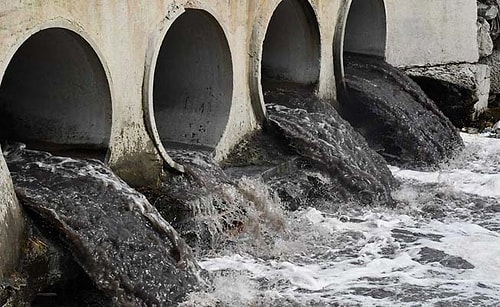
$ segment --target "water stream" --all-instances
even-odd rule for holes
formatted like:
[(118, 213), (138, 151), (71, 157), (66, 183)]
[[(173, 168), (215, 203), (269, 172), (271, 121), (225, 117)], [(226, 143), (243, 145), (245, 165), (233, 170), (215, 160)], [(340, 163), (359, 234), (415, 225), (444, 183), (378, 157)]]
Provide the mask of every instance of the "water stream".
[(188, 289), (193, 289), (199, 284), (198, 275), (199, 267), (192, 255), (191, 250), (144, 196), (128, 186), (100, 161), (53, 156), (49, 153), (26, 149), (23, 144), (5, 147), (4, 155), (10, 171), (18, 198), (23, 205), (36, 213), (55, 228), (76, 261), (96, 285), (100, 289), (113, 298), (114, 303), (120, 305), (148, 306), (164, 304), (173, 304), (181, 300)]
[(329, 184), (337, 188), (337, 194), (343, 194), (344, 200), (353, 199), (368, 203), (382, 203), (391, 204), (390, 188), (394, 185), (394, 180), (384, 160), (370, 148), (362, 136), (355, 131), (350, 124), (343, 120), (332, 105), (321, 101), (311, 93), (281, 88), (266, 92), (265, 97), (267, 102), (268, 121), (270, 125), (270, 129), (279, 131), (282, 138), (287, 139), (291, 148), (314, 165), (316, 170), (322, 170), (329, 179), (336, 182)]
[(346, 54), (345, 59), (345, 78), (347, 93), (342, 100), (342, 114), (366, 139), (372, 148), (376, 150), (390, 163), (405, 167), (418, 168), (434, 166), (453, 156), (455, 152), (464, 145), (456, 129), (452, 124), (438, 109), (433, 101), (429, 99), (419, 86), (405, 74), (382, 60), (377, 58), (351, 54)]

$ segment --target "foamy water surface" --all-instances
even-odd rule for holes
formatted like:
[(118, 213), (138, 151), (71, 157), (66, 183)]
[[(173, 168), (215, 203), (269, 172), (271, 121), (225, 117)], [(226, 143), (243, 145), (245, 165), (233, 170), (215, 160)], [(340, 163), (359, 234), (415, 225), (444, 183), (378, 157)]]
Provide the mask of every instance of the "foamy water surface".
[(455, 159), (435, 172), (418, 172), (391, 167), (394, 176), (400, 180), (402, 186), (392, 194), (399, 204), (396, 208), (368, 207), (355, 204), (346, 204), (334, 212), (323, 212), (313, 208), (284, 213), (287, 230), (279, 233), (269, 231), (260, 237), (246, 236), (237, 239), (223, 251), (200, 261), (202, 267), (213, 274), (214, 291), (191, 294), (184, 306), (447, 306), (500, 306), (500, 140), (480, 135), (462, 134), (467, 149)]

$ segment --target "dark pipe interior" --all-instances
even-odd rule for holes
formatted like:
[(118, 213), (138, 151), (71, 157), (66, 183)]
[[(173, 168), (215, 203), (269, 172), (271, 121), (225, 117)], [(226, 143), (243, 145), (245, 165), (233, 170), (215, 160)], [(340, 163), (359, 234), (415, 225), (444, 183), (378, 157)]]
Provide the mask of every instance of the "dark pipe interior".
[(101, 63), (92, 48), (83, 38), (71, 31), (59, 28), (51, 28), (39, 32), (31, 36), (18, 50), (9, 64), (0, 87), (0, 140), (25, 143), (30, 147), (63, 154), (89, 156), (104, 159), (107, 152), (111, 128), (111, 97), (106, 75)]
[(173, 24), (167, 33), (160, 50), (155, 71), (153, 95), (154, 113), (157, 127), (161, 140), (166, 148), (191, 146), (212, 150), (219, 142), (225, 130), (231, 107), (233, 87), (232, 61), (228, 44), (222, 29), (214, 18), (206, 12), (199, 10), (186, 10)]
[(385, 6), (383, 0), (363, 1), (365, 0), (353, 0), (350, 2), (345, 2), (343, 11), (348, 15), (345, 20), (345, 24), (341, 23), (337, 29), (336, 38), (334, 46), (335, 64), (335, 73), (337, 92), (337, 100), (342, 104), (347, 98), (344, 76), (344, 62), (349, 59), (348, 54), (357, 54), (366, 55), (378, 58), (385, 58), (386, 42), (387, 31)]
[(386, 39), (386, 15), (383, 0), (353, 0), (349, 10), (345, 31), (344, 42), (344, 52), (356, 53), (381, 57), (385, 57)]
[(263, 46), (262, 67), (262, 86), (264, 91), (287, 84), (299, 85), (312, 88), (316, 85), (319, 79), (320, 63), (320, 38), (318, 25), (315, 16), (314, 11), (306, 1), (292, 0), (283, 0), (278, 6), (273, 14), (269, 24)]

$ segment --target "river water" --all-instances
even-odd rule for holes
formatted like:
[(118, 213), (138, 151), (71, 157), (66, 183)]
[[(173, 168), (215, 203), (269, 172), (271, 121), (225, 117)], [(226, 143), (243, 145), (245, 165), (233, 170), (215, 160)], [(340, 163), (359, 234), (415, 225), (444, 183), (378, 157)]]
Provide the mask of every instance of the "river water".
[(214, 275), (214, 291), (191, 293), (185, 306), (382, 306), (496, 306), (500, 304), (500, 213), (500, 140), (482, 135), (462, 134), (466, 148), (459, 156), (442, 166), (439, 171), (425, 172), (389, 167), (401, 185), (392, 194), (399, 204), (394, 209), (383, 206), (366, 207), (355, 203), (340, 204), (335, 212), (323, 211), (311, 207), (283, 214), (287, 229), (265, 240), (250, 236), (243, 236), (226, 249), (200, 259), (199, 264)]

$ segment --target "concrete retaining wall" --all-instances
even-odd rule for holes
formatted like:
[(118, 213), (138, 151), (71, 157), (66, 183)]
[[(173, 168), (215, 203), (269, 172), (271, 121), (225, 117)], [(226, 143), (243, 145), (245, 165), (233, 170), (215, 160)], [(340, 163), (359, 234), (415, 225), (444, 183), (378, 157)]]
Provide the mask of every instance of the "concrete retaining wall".
[(419, 66), (478, 61), (477, 30), (476, 26), (477, 12), (476, 0), (386, 0), (387, 20), (387, 41), (386, 60), (396, 66)]

